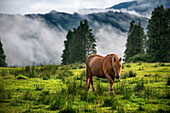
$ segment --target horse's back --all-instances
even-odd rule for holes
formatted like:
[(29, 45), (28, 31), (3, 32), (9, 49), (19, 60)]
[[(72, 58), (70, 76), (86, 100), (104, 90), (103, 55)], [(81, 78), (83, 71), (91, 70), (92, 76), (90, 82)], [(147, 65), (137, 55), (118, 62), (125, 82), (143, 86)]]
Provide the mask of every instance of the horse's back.
[(87, 58), (86, 62), (86, 66), (91, 72), (93, 76), (103, 77), (104, 73), (103, 75), (103, 70), (102, 65), (104, 57), (99, 55), (95, 55), (97, 54), (93, 55), (92, 55)]

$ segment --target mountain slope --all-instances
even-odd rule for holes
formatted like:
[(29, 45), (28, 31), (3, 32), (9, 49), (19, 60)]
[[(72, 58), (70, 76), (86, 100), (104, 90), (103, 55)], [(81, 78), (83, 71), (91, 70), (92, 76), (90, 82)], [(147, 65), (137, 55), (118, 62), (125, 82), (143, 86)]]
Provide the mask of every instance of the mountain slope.
[(119, 9), (119, 10), (121, 9), (125, 9), (129, 11), (135, 11), (140, 14), (144, 16), (149, 16), (149, 18), (151, 14), (155, 7), (162, 5), (166, 8), (169, 8), (170, 6), (170, 0), (135, 0), (137, 1), (126, 2), (115, 5), (107, 9)]
[(126, 13), (120, 12), (116, 12), (110, 11), (106, 12), (96, 13), (91, 14), (83, 15), (77, 13), (71, 14), (60, 12), (52, 11), (52, 12), (45, 14), (39, 14), (37, 15), (33, 14), (29, 14), (25, 16), (35, 19), (37, 18), (41, 18), (43, 19), (49, 24), (56, 27), (62, 26), (61, 27), (66, 30), (71, 29), (72, 29), (78, 26), (80, 21), (87, 19), (88, 20), (90, 25), (92, 28), (96, 28), (94, 24), (94, 22), (96, 22), (100, 24), (105, 24), (110, 25), (115, 28), (119, 29), (123, 32), (127, 32), (129, 25), (130, 21), (135, 20), (137, 22), (141, 22), (142, 26), (145, 27), (146, 27), (148, 19), (143, 17), (140, 17)]

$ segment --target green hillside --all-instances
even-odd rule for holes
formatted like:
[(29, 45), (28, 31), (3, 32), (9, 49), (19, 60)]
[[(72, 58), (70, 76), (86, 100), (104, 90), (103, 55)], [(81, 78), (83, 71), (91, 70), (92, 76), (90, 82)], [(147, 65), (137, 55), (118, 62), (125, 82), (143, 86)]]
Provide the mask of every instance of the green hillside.
[(32, 113), (37, 112), (41, 113), (52, 112), (68, 113), (79, 112), (93, 112), (97, 113), (102, 112), (113, 112), (118, 113), (130, 112), (128, 113), (137, 112), (170, 112), (170, 100), (169, 102), (170, 94), (170, 63), (129, 63), (123, 64), (121, 79), (115, 79), (113, 86), (114, 91), (116, 95), (109, 95), (109, 87), (110, 85), (108, 79), (101, 79), (94, 76), (94, 84), (97, 92), (92, 92), (91, 86), (89, 92), (85, 92), (85, 64), (77, 64), (65, 65), (58, 65), (60, 66), (51, 65), (36, 67), (29, 67), (31, 66), (16, 68), (18, 67), (8, 68), (0, 68), (0, 112), (3, 113), (30, 112)]

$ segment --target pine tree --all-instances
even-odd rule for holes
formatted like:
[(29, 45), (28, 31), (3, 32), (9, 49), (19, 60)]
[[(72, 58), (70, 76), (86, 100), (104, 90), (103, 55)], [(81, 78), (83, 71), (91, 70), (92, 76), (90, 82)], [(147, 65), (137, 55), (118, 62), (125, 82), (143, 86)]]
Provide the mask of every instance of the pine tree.
[[(88, 21), (86, 20), (80, 22), (80, 26), (78, 26), (76, 30), (74, 27), (74, 30), (70, 33), (72, 34), (68, 36), (72, 37), (68, 39), (70, 39), (69, 42), (67, 37), (67, 39), (64, 43), (65, 49), (63, 50), (62, 61), (63, 64), (68, 64), (76, 62), (84, 62), (87, 57), (88, 56), (92, 54), (96, 53), (96, 44), (95, 44), (96, 42), (93, 34), (92, 33), (92, 29), (89, 28)], [(68, 53), (66, 52), (69, 51)], [(68, 34), (70, 34), (69, 32)]]
[(147, 31), (148, 36), (147, 47), (147, 53), (150, 54), (155, 62), (169, 62), (170, 60), (170, 20), (170, 8), (169, 8), (165, 10), (163, 6), (158, 6), (160, 7), (155, 8), (153, 12), (152, 13), (151, 19), (149, 21), (147, 29), (148, 29), (148, 33)]
[(6, 67), (7, 65), (5, 61), (6, 57), (5, 53), (4, 55), (3, 44), (1, 42), (1, 38), (0, 41), (0, 67)]
[(82, 52), (83, 54), (82, 48), (83, 50), (82, 38), (80, 37), (81, 31), (80, 32), (80, 27), (76, 28), (78, 29), (74, 29), (74, 32), (72, 41), (71, 41), (69, 46), (70, 48), (70, 57), (69, 55), (70, 61), (67, 63), (71, 64), (69, 63), (80, 62), (81, 62), (82, 56), (83, 55)]
[(139, 24), (133, 24), (135, 23), (134, 19), (130, 24), (130, 26), (128, 34), (126, 47), (125, 54), (125, 61), (126, 61), (131, 57), (137, 54), (143, 54), (144, 52), (144, 44), (145, 34), (142, 27), (141, 26), (140, 21)]
[(69, 43), (71, 42), (73, 33), (71, 32), (73, 31), (69, 30), (67, 35), (66, 38), (67, 40), (64, 41), (64, 45), (65, 49), (64, 48), (63, 53), (61, 57), (62, 57), (62, 64), (68, 64), (69, 60), (70, 52)]

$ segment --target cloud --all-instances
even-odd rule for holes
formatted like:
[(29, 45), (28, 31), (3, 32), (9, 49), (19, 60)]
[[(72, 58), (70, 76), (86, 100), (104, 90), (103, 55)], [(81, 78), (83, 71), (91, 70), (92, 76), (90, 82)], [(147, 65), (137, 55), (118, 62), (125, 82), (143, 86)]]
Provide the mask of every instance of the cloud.
[(127, 13), (140, 17), (146, 17), (142, 15), (141, 15), (135, 11), (134, 10), (130, 11), (129, 11), (126, 9), (119, 9), (121, 10), (117, 9), (100, 9), (94, 8), (92, 9), (82, 9), (78, 10), (78, 12), (77, 13), (85, 15), (95, 13), (99, 13), (111, 11), (116, 12), (120, 12)]
[(129, 1), (133, 1), (131, 0), (96, 0), (40, 0), (16, 0), (0, 0), (0, 13), (15, 14), (19, 14), (36, 13), (46, 13), (52, 11), (50, 10), (54, 10), (62, 12), (72, 13), (76, 12), (80, 9), (87, 8), (106, 8), (112, 6), (121, 2)]
[[(21, 66), (37, 64), (60, 64), (61, 62), (61, 55), (64, 48), (63, 45), (66, 38), (67, 31), (63, 30), (62, 27), (59, 29), (49, 27), (43, 20), (38, 19), (34, 20), (24, 16), (18, 15), (0, 15), (0, 36), (2, 39), (2, 41), (6, 56), (6, 60), (9, 66)], [(110, 25), (102, 24), (95, 22), (93, 28), (96, 28), (94, 33), (97, 43), (97, 54), (103, 55), (104, 56), (110, 53), (114, 53), (121, 57), (123, 57), (124, 53), (126, 40), (127, 36), (127, 33), (122, 32), (118, 29), (114, 28)]]
[(49, 28), (47, 24), (41, 20), (34, 20), (24, 16), (17, 15), (13, 16), (1, 15), (0, 20), (0, 35), (4, 48), (4, 49), (6, 56), (6, 60), (9, 66), (15, 66), (15, 65), (19, 66), (37, 64), (57, 64), (61, 63), (61, 56), (63, 48), (63, 43), (66, 35), (66, 31), (62, 29), (63, 30), (59, 30), (55, 28)]
[(95, 34), (96, 39), (97, 43), (97, 53), (104, 56), (110, 53), (113, 53), (118, 55), (118, 56), (123, 58), (125, 49), (125, 45), (127, 36), (127, 33), (122, 32), (118, 29), (111, 27), (113, 26), (103, 24), (103, 25), (96, 23), (95, 22), (95, 27), (99, 28)]

